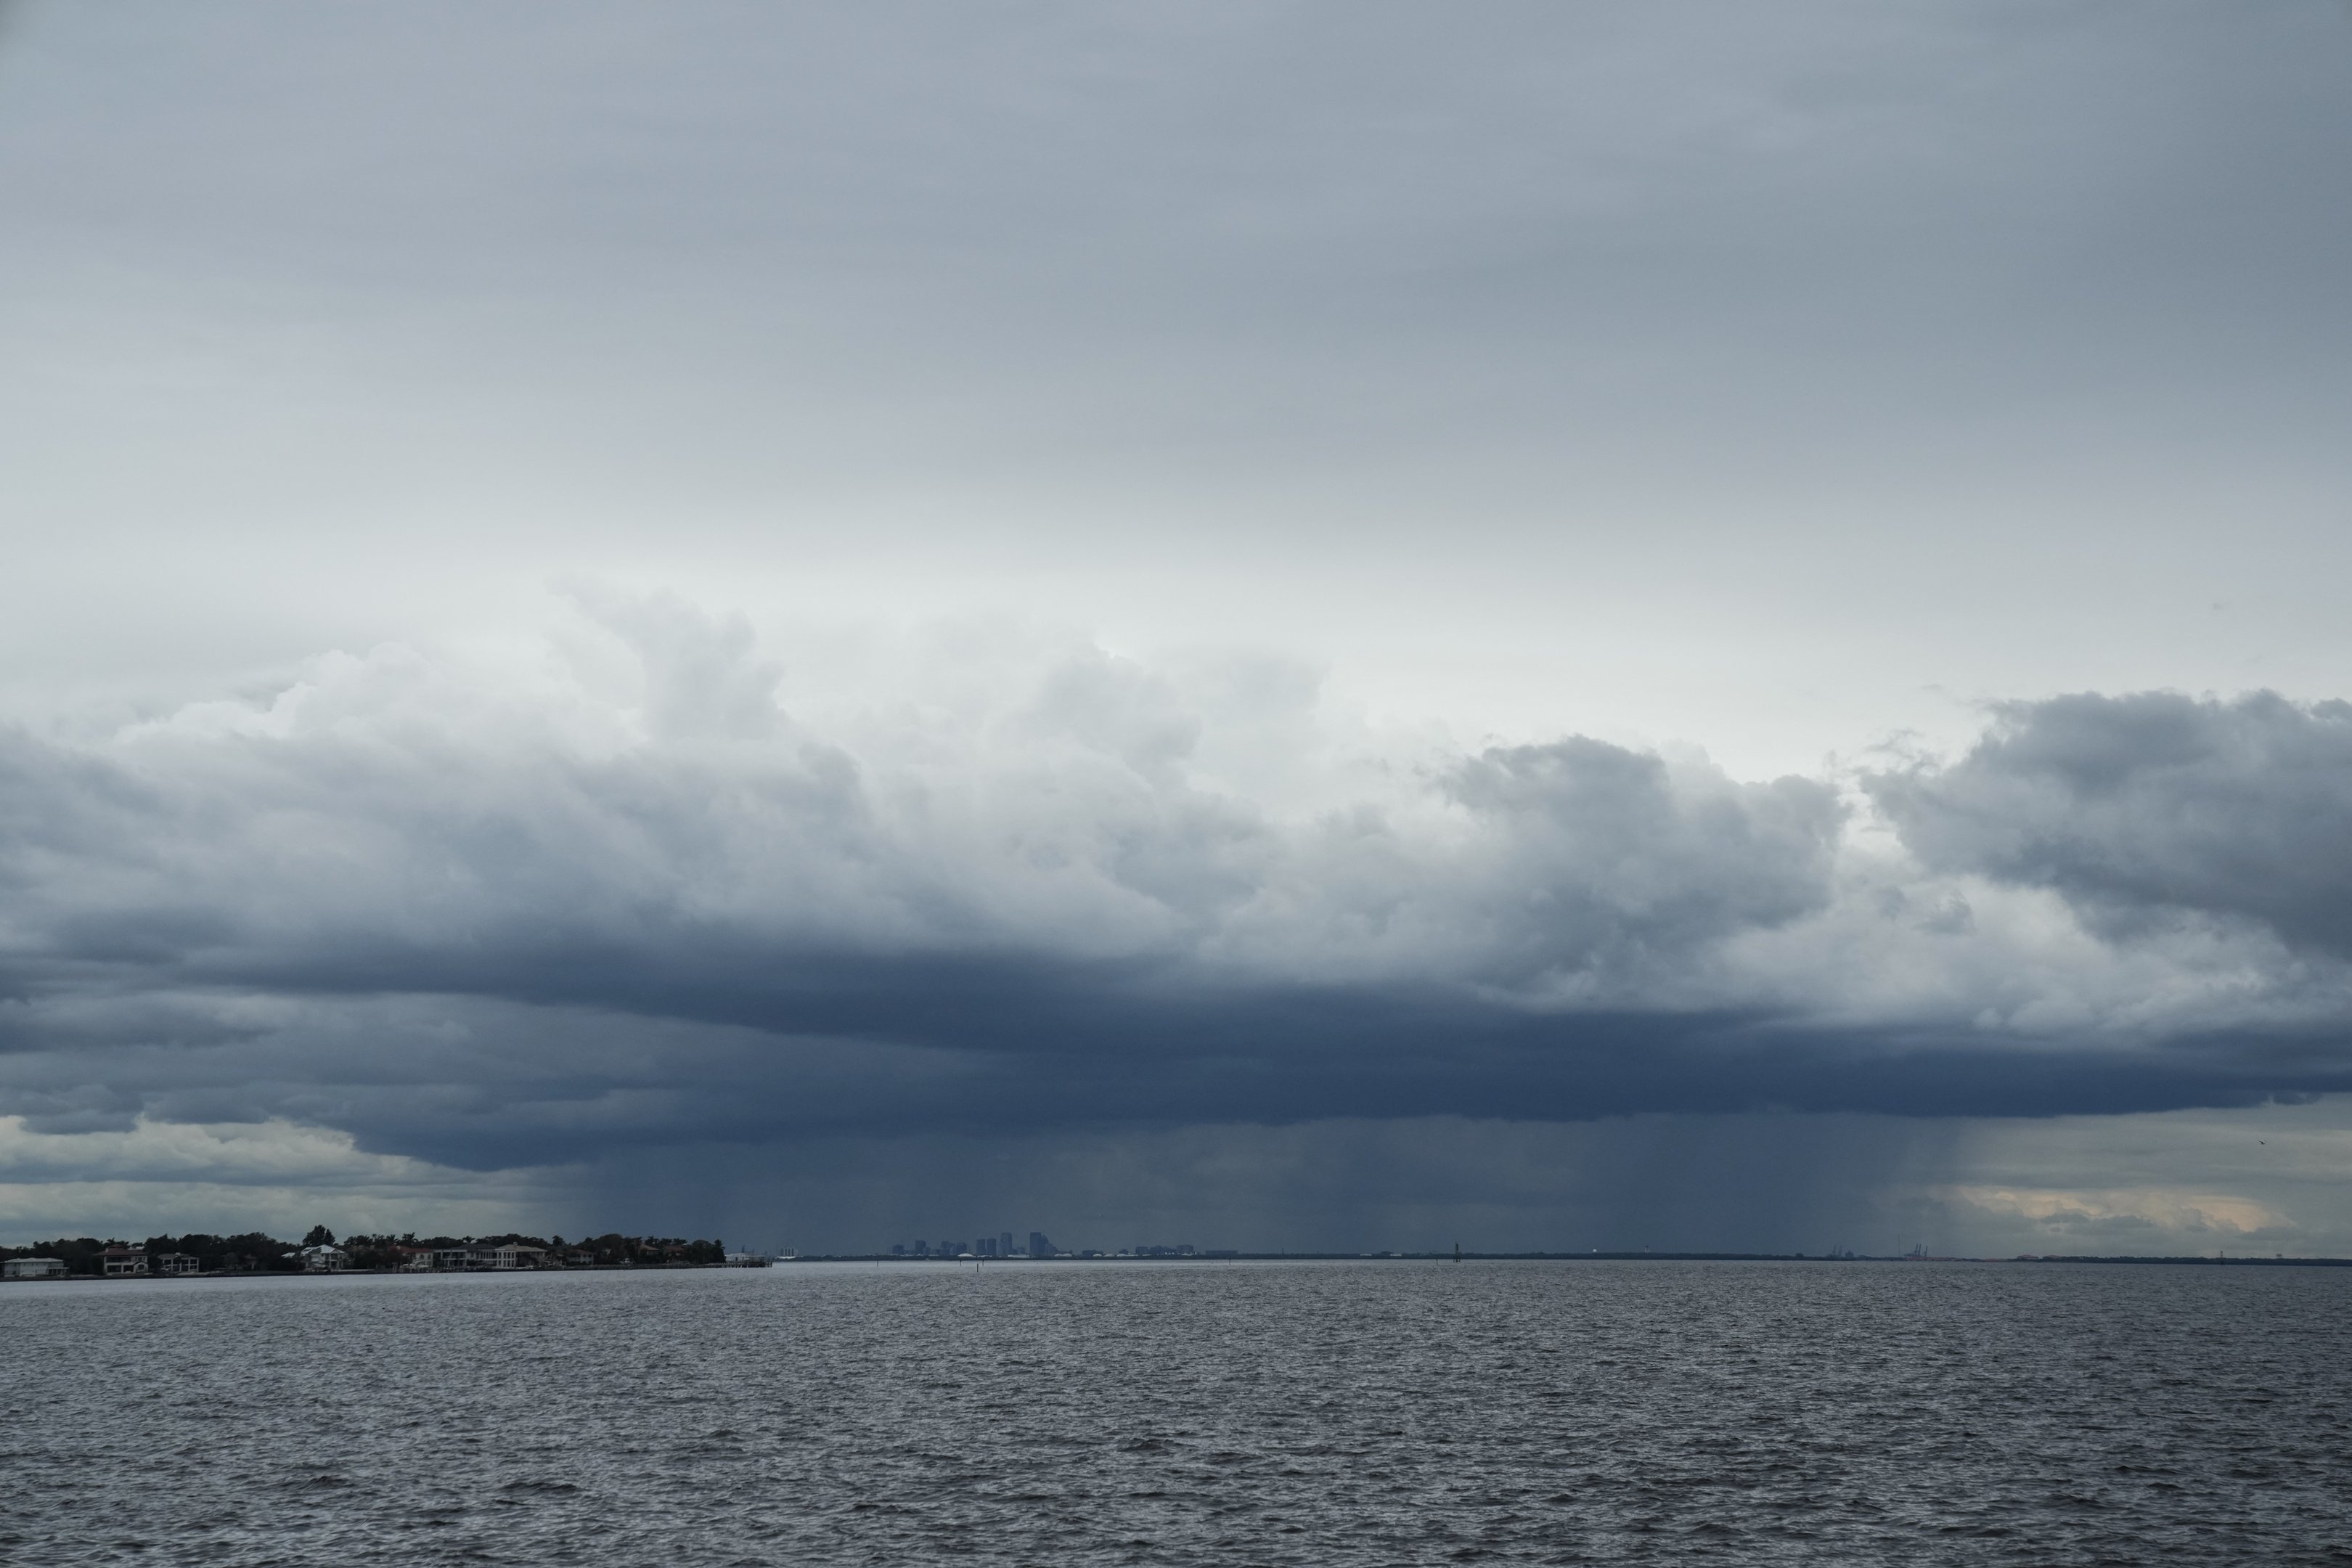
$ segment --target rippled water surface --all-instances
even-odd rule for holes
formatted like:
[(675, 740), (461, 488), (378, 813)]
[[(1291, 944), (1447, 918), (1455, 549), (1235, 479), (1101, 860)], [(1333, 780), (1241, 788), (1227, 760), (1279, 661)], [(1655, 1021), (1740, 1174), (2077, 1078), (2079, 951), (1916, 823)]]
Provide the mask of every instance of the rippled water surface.
[(2281, 1563), (2352, 1561), (2352, 1270), (2074, 1266), (1384, 1263), (788, 1266), (769, 1271), (49, 1284), (0, 1286), (0, 1561), (254, 1563), (1285, 1563), (1586, 1562)]

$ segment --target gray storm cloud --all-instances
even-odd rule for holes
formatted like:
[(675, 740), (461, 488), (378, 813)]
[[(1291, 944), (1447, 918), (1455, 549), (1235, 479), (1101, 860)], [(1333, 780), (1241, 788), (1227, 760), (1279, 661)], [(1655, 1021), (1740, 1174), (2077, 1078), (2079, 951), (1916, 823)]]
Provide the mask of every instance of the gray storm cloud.
[(604, 954), (626, 971), (698, 973), (716, 957), (750, 965), (974, 956), (1171, 966), (1202, 985), (1389, 980), (1637, 1000), (1675, 982), (1722, 936), (1792, 919), (1825, 902), (1841, 810), (1827, 785), (1793, 778), (1758, 785), (1590, 740), (1495, 749), (1415, 763), (1383, 794), (1286, 817), (1194, 778), (1188, 763), (1204, 721), (1134, 663), (1093, 653), (1045, 668), (999, 710), (961, 721), (899, 715), (866, 756), (793, 721), (746, 626), (656, 599), (603, 612), (635, 653), (640, 679), (627, 705), (470, 679), (399, 647), (331, 658), (266, 704), (205, 703), (79, 745), (16, 731), (5, 741), (13, 965), (34, 989), (184, 984), (364, 991), (456, 990), (562, 1002), (541, 989), (551, 955)]
[[(0, 1108), (50, 1133), (272, 1117), (351, 1131), (365, 1147), (477, 1168), (553, 1163), (618, 1147), (872, 1133), (914, 1116), (968, 1130), (1462, 1116), (1568, 1121), (1645, 1112), (1822, 1111), (2019, 1115), (2228, 1104), (2338, 1087), (2341, 973), (2252, 943), (2195, 952), (2116, 913), (2151, 906), (2245, 917), (2305, 947), (2342, 942), (2344, 710), (2253, 697), (2230, 705), (2152, 696), (2016, 706), (1959, 762), (1864, 780), (1912, 858), (1873, 858), (1832, 780), (1738, 781), (1711, 764), (1589, 740), (1350, 756), (1312, 789), (1255, 795), (1214, 776), (1221, 734), (1238, 731), (1254, 755), (1330, 751), (1312, 708), (1238, 706), (1099, 649), (1059, 647), (991, 672), (956, 667), (934, 690), (800, 718), (748, 625), (672, 601), (587, 598), (615, 658), (599, 679), (554, 659), (485, 665), (393, 647), (327, 658), (268, 700), (201, 702), (103, 733), (10, 732), (0, 743), (0, 878), (6, 879)], [(2086, 911), (2078, 960), (2021, 977), (2011, 949), (2047, 938), (2044, 889)], [(2145, 998), (2202, 966), (2227, 978), (2168, 1015)], [(1934, 984), (1878, 990), (1862, 970), (1927, 971)]]
[(2116, 697), (2084, 694), (2000, 708), (1992, 731), (1955, 764), (1877, 774), (1869, 788), (1913, 852), (1930, 867), (2054, 889), (2101, 927), (2121, 933), (2182, 918), (2254, 922), (2296, 948), (2340, 957), (2352, 952), (2352, 708), (2340, 700), (2305, 705), (2265, 691), (2224, 700), (2157, 692)]

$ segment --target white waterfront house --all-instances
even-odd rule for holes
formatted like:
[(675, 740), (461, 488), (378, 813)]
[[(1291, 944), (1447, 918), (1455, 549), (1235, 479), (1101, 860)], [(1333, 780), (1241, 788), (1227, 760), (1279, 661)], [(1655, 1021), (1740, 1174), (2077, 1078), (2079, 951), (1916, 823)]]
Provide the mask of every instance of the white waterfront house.
[(0, 1269), (0, 1276), (9, 1280), (66, 1278), (68, 1272), (66, 1264), (61, 1259), (36, 1257), (7, 1259)]
[(476, 1271), (533, 1268), (547, 1267), (547, 1249), (528, 1245), (511, 1244), (478, 1244), (436, 1249), (432, 1255), (432, 1268), (437, 1270)]
[(349, 1255), (341, 1247), (322, 1244), (305, 1247), (300, 1251), (305, 1272), (337, 1272), (349, 1270), (350, 1265)]

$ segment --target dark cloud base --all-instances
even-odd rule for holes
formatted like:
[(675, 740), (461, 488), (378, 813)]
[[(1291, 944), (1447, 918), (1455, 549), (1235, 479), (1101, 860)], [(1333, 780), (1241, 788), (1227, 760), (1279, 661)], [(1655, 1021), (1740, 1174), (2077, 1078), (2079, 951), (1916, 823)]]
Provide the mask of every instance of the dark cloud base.
[[(2352, 1089), (2352, 1057), (2336, 1031), (2208, 1034), (2118, 1049), (2059, 1040), (1990, 1045), (1959, 1032), (1827, 1029), (1754, 1013), (1535, 1012), (1438, 994), (1305, 988), (1211, 994), (1087, 969), (978, 960), (921, 965), (844, 959), (772, 973), (765, 984), (632, 976), (608, 963), (550, 971), (542, 1004), (442, 991), (402, 1003), (467, 1023), (464, 1047), (420, 1051), (406, 1029), (364, 1011), (382, 998), (312, 993), (320, 1016), (291, 1029), (251, 1032), (242, 1042), (93, 1049), (74, 1068), (37, 1054), (57, 1082), (115, 1080), (99, 1120), (116, 1123), (138, 1110), (189, 1121), (281, 1114), (347, 1127), (369, 1148), (476, 1170), (581, 1160), (617, 1146), (893, 1134), (910, 1127), (972, 1134), (1434, 1116), (1576, 1121), (1651, 1113), (1864, 1112), (1909, 1118), (2039, 1117), (2244, 1105)], [(86, 1099), (52, 1121), (22, 1081), (15, 1097), (38, 1127), (89, 1126)]]
[[(1969, 755), (1864, 781), (1923, 872), (2057, 893), (2114, 952), (2189, 921), (2259, 938), (2232, 975), (2248, 1005), (2185, 1025), (1983, 1026), (1965, 999), (1828, 1026), (1840, 978), (1822, 957), (1776, 991), (1718, 958), (1732, 940), (1843, 919), (1885, 890), (1841, 891), (1842, 812), (1819, 781), (1748, 784), (1588, 740), (1490, 751), (1433, 770), (1424, 826), (1407, 831), (1376, 812), (1288, 826), (1185, 781), (1170, 723), (1138, 752), (1118, 704), (1167, 705), (1139, 677), (1094, 682), (1076, 730), (1034, 710), (1020, 721), (1014, 782), (951, 835), (898, 801), (919, 792), (791, 731), (755, 668), (722, 726), (584, 759), (545, 739), (441, 726), (407, 668), (361, 671), (315, 731), (166, 738), (110, 751), (13, 737), (1, 751), (0, 1108), (47, 1131), (273, 1117), (350, 1131), (365, 1147), (477, 1170), (562, 1163), (624, 1148), (887, 1136), (910, 1126), (980, 1134), (1447, 1117), (1570, 1122), (1654, 1113), (1864, 1112), (1909, 1119), (2051, 1116), (2243, 1105), (2352, 1089), (2351, 1031), (2333, 985), (2352, 854), (2352, 710), (2275, 699), (2074, 698), (2011, 708)], [(1943, 922), (1939, 963), (1979, 951), (1968, 923)], [(368, 706), (397, 677), (396, 725)], [(731, 669), (750, 657), (740, 637), (710, 655)]]

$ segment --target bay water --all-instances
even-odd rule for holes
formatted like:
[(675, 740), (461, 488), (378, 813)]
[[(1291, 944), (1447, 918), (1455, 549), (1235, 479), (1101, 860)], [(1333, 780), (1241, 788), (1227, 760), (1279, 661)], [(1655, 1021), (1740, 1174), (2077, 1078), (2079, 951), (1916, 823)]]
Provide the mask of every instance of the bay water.
[(1375, 1260), (1360, 1262), (786, 1264), (772, 1269), (25, 1283), (0, 1289), (0, 1562), (34, 1563), (1330, 1563), (1708, 1562), (2032, 1563), (2352, 1563), (2352, 1269), (2154, 1266)]

